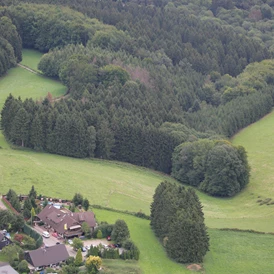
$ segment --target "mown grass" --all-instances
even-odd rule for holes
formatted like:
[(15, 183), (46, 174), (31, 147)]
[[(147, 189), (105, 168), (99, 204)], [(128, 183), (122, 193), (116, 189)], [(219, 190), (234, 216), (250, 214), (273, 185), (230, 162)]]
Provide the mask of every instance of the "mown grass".
[[(273, 273), (274, 261), (273, 262), (274, 242), (274, 235), (265, 235), (245, 232), (223, 231), (213, 229), (209, 229), (210, 243), (210, 249), (205, 258), (203, 266), (206, 273), (215, 274), (256, 274), (261, 273), (268, 274)], [(141, 253), (139, 264), (144, 273), (155, 273), (159, 274), (178, 273), (191, 273), (187, 270), (185, 265), (180, 265), (168, 259), (164, 250), (152, 232), (149, 225), (149, 221), (141, 219), (128, 215), (95, 209), (96, 218), (101, 221), (107, 221), (113, 224), (117, 219), (121, 219), (125, 220), (129, 227), (132, 238), (139, 248)]]
[(66, 87), (59, 82), (52, 80), (48, 78), (31, 73), (24, 69), (19, 67), (8, 70), (6, 75), (0, 78), (0, 108), (1, 110), (6, 99), (10, 93), (15, 97), (21, 96), (22, 99), (29, 98), (33, 98), (34, 100), (44, 98), (47, 94), (49, 92), (55, 97), (63, 95), (66, 91)]
[(150, 228), (149, 221), (132, 216), (115, 212), (111, 212), (103, 210), (96, 209), (94, 210), (96, 217), (96, 219), (100, 221), (106, 221), (109, 223), (114, 223), (118, 219), (123, 219), (127, 224), (129, 228), (131, 237), (136, 244), (140, 250), (140, 254), (139, 265), (143, 272), (145, 273), (170, 274), (168, 273), (177, 274), (190, 273), (185, 266), (176, 263), (168, 259), (165, 252), (163, 248), (155, 236)]
[(22, 53), (23, 61), (22, 59), (21, 64), (26, 66), (32, 69), (33, 70), (38, 71), (38, 70), (37, 66), (40, 60), (43, 55), (43, 54), (38, 51), (33, 50), (29, 49), (24, 49), (23, 48)]
[(222, 231), (210, 229), (209, 231), (210, 239), (210, 250), (207, 254), (204, 261), (204, 265), (206, 273), (219, 274), (217, 273), (228, 274), (256, 274), (260, 273), (267, 274), (272, 274), (274, 266), (273, 256), (274, 248), (274, 235), (265, 235), (243, 232)]

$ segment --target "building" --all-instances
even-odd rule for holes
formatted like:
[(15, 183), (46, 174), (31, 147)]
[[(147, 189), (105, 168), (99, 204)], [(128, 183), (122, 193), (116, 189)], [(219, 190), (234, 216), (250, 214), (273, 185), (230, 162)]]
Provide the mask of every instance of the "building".
[(0, 232), (0, 250), (6, 246), (12, 243), (12, 242), (8, 237), (7, 238), (5, 234)]
[(25, 252), (25, 257), (26, 261), (30, 263), (32, 265), (37, 268), (46, 267), (51, 267), (65, 261), (69, 258), (69, 255), (65, 245), (63, 244), (59, 244), (53, 246), (40, 248), (32, 251)]
[(20, 274), (12, 268), (8, 263), (1, 263), (0, 261), (0, 274)]
[(92, 230), (96, 227), (96, 223), (95, 218), (93, 212), (84, 212), (74, 213), (66, 209), (59, 209), (51, 205), (47, 205), (37, 216), (39, 219), (39, 221), (42, 221), (48, 229), (52, 229), (55, 232), (60, 236), (64, 238), (68, 238), (82, 235), (83, 233), (81, 227), (83, 222), (87, 222)]

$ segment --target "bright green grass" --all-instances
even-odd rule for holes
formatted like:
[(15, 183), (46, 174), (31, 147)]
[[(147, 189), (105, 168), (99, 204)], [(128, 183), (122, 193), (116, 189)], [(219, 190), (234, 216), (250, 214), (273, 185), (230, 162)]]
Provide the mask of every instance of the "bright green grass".
[(158, 241), (150, 228), (149, 221), (132, 216), (124, 214), (102, 210), (98, 210), (94, 210), (96, 215), (96, 219), (100, 221), (106, 221), (109, 223), (114, 223), (118, 219), (123, 219), (127, 224), (129, 228), (131, 237), (137, 245), (140, 250), (140, 254), (139, 265), (143, 272), (143, 273), (148, 274), (156, 273), (159, 274), (179, 274), (190, 273), (185, 266), (176, 263), (168, 259), (165, 252), (163, 248)]
[[(210, 250), (207, 254), (204, 261), (204, 266), (206, 273), (213, 274), (257, 274), (261, 273), (268, 274), (272, 274), (274, 265), (273, 257), (274, 249), (274, 236), (242, 232), (225, 231), (221, 231), (213, 229), (209, 229), (210, 243)], [(124, 219), (128, 225), (133, 240), (140, 249), (140, 257), (139, 264), (144, 273), (155, 273), (159, 274), (178, 273), (190, 273), (184, 265), (180, 265), (172, 261), (167, 258), (164, 250), (152, 232), (149, 225), (149, 221), (140, 219), (135, 217), (123, 214), (96, 209), (95, 212), (97, 220), (113, 223), (118, 219)]]
[(210, 250), (207, 254), (204, 261), (204, 265), (206, 273), (213, 274), (273, 274), (274, 264), (273, 256), (274, 250), (274, 235), (265, 235), (250, 233), (226, 231), (220, 231), (211, 229), (209, 230), (210, 240)]
[[(142, 211), (149, 214), (149, 208), (152, 201), (152, 195), (156, 186), (162, 181), (166, 179), (166, 176), (143, 168), (133, 166), (129, 164), (118, 163), (109, 161), (78, 159), (43, 153), (38, 153), (31, 151), (4, 149), (0, 149), (0, 188), (3, 193), (7, 192), (9, 188), (13, 188), (19, 193), (27, 193), (33, 184), (38, 192), (50, 196), (61, 197), (71, 199), (75, 192), (79, 192), (89, 199), (90, 203), (131, 211)], [(3, 148), (8, 146), (4, 140), (3, 136), (0, 136), (0, 144)]]
[(28, 98), (39, 99), (44, 98), (49, 91), (54, 97), (63, 95), (66, 91), (66, 87), (59, 82), (42, 76), (37, 75), (17, 66), (16, 68), (10, 69), (6, 75), (0, 78), (0, 109), (2, 109), (3, 104), (10, 93), (15, 97), (21, 96), (22, 99)]
[(27, 49), (23, 49), (22, 51), (22, 55), (23, 59), (21, 63), (21, 64), (26, 66), (36, 71), (38, 71), (38, 70), (37, 66), (40, 60), (43, 55), (43, 54), (38, 51)]

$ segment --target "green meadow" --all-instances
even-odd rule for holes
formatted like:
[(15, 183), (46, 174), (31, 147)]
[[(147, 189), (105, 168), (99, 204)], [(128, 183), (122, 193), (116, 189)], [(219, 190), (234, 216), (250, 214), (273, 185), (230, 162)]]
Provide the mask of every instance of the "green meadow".
[(27, 67), (32, 69), (33, 70), (38, 71), (38, 70), (37, 66), (43, 54), (38, 51), (36, 51), (29, 49), (23, 49), (22, 51), (23, 61), (22, 59), (21, 64)]
[[(273, 155), (274, 130), (272, 126), (274, 122), (274, 111), (261, 120), (238, 133), (232, 140), (234, 144), (244, 146), (248, 153), (248, 157), (251, 168), (251, 180), (249, 185), (239, 194), (232, 198), (216, 198), (197, 192), (202, 203), (206, 221), (211, 239), (211, 250), (206, 256), (204, 264), (205, 272), (210, 274), (229, 273), (273, 273), (273, 264), (270, 257), (274, 252), (274, 236), (240, 232), (220, 231), (215, 228), (228, 228), (249, 229), (267, 232), (274, 232), (274, 204), (270, 204), (274, 199), (274, 159)], [(91, 204), (97, 204), (122, 210), (139, 211), (149, 214), (153, 193), (160, 181), (167, 180), (178, 183), (169, 176), (147, 169), (124, 163), (94, 159), (78, 159), (19, 149), (12, 149), (0, 133), (0, 193), (6, 193), (10, 187), (14, 189), (19, 193), (27, 193), (33, 184), (39, 193), (52, 197), (71, 198), (75, 192), (79, 192), (89, 199)], [(95, 210), (96, 215), (99, 220), (105, 220), (110, 223), (119, 218), (125, 219), (129, 226), (132, 237), (137, 244), (141, 251), (141, 257), (137, 265), (129, 265), (137, 274), (139, 266), (144, 273), (190, 273), (184, 266), (176, 264), (167, 258), (163, 248), (150, 230), (149, 221), (140, 219), (132, 216), (101, 210)], [(30, 97), (36, 99), (40, 99), (50, 92), (55, 96), (62, 96), (67, 89), (59, 82), (34, 74), (22, 68), (18, 67), (10, 70), (6, 76), (0, 78), (0, 109), (9, 93), (24, 98)], [(35, 69), (41, 55), (29, 50), (24, 50), (22, 64)], [(110, 270), (117, 267), (120, 263), (108, 262)], [(268, 198), (268, 204), (263, 202)], [(125, 265), (125, 273), (128, 271)]]

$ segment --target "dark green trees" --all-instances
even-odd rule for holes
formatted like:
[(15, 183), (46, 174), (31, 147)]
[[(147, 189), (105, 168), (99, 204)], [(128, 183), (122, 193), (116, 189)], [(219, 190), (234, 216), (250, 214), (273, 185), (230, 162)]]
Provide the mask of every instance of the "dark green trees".
[(0, 76), (1, 76), (10, 68), (16, 65), (16, 63), (21, 61), (22, 59), (21, 53), (22, 47), (22, 43), (21, 38), (19, 35), (15, 26), (12, 22), (10, 18), (3, 16), (0, 15)]
[(194, 191), (191, 189), (186, 190), (184, 187), (167, 182), (162, 182), (156, 189), (151, 207), (151, 227), (166, 249), (167, 253), (171, 258), (180, 263), (185, 263), (202, 262), (204, 256), (209, 249), (209, 239), (204, 222), (202, 207), (198, 198)]
[(181, 182), (197, 187), (203, 191), (215, 196), (232, 196), (239, 192), (248, 184), (250, 168), (247, 161), (246, 153), (243, 147), (235, 147), (227, 141), (200, 140), (192, 143), (185, 143), (177, 147), (173, 155), (173, 164), (172, 175)]
[(125, 221), (123, 220), (117, 220), (114, 225), (111, 235), (112, 240), (120, 244), (126, 240), (130, 238), (130, 233), (127, 225)]

